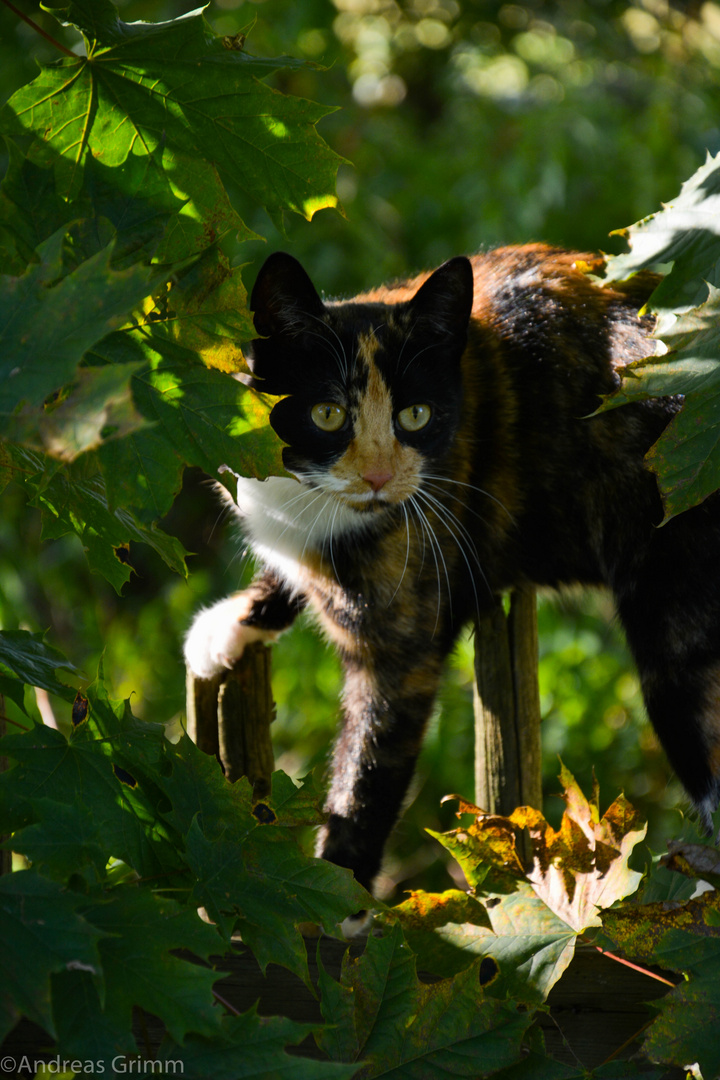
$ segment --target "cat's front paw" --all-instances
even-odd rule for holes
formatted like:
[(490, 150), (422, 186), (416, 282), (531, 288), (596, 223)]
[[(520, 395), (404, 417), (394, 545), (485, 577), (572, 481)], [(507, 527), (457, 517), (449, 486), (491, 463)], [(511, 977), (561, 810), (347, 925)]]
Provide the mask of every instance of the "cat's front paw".
[(196, 616), (185, 639), (184, 652), (186, 664), (195, 676), (204, 679), (209, 679), (232, 667), (241, 657), (246, 646), (257, 641), (271, 641), (277, 637), (277, 632), (264, 630), (244, 622), (252, 612), (252, 599), (242, 592), (215, 604), (211, 607), (203, 610)]

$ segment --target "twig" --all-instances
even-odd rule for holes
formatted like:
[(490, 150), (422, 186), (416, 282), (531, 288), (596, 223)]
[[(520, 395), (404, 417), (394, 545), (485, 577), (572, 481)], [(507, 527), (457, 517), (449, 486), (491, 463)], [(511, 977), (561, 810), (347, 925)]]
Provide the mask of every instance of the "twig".
[(18, 727), (23, 731), (27, 731), (31, 730), (30, 728), (4, 714), (0, 714), (0, 721), (2, 721), (13, 724)]
[(9, 0), (2, 0), (0, 1), (22, 20), (29, 25), (40, 35), (59, 50), (75, 60), (79, 57), (74, 52), (63, 45), (54, 38), (29, 17), (21, 11)]
[(637, 1040), (642, 1033), (654, 1022), (654, 1019), (650, 1019), (645, 1023), (632, 1035), (627, 1039), (618, 1047), (601, 1063), (601, 1067), (609, 1063), (613, 1060), (630, 1045)]
[(238, 1010), (222, 996), (213, 989), (211, 991), (214, 998), (231, 1013), (235, 1016), (240, 1016), (241, 1014), (239, 1010)]
[(631, 962), (612, 953), (603, 949), (598, 945), (593, 946), (603, 955), (638, 972), (656, 980), (666, 985), (671, 988), (674, 988), (676, 984), (669, 980), (641, 966)]

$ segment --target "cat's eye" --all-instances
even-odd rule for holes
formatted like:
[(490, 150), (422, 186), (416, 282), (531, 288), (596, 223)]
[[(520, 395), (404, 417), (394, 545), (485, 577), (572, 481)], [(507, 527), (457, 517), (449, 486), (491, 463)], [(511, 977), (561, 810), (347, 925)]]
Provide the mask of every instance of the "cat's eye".
[(345, 423), (347, 412), (343, 406), (336, 403), (328, 402), (324, 402), (314, 405), (311, 411), (311, 417), (314, 424), (323, 431), (330, 432), (338, 431)]
[(425, 404), (415, 404), (400, 411), (397, 416), (397, 422), (402, 429), (409, 432), (415, 432), (420, 430), (426, 426), (430, 419), (431, 415), (431, 407)]

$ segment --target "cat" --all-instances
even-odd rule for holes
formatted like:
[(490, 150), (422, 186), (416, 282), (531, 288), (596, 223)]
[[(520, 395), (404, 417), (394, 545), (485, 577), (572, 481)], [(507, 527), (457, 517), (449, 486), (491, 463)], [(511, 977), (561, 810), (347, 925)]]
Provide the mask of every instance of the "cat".
[(499, 593), (522, 583), (555, 588), (576, 583), (610, 588), (636, 663), (648, 713), (672, 764), (708, 830), (720, 795), (720, 518), (717, 496), (665, 524), (656, 481), (643, 458), (682, 404), (677, 398), (651, 399), (594, 415), (603, 396), (617, 389), (625, 365), (655, 352), (652, 316), (638, 314), (657, 281), (647, 274), (604, 288), (582, 271), (599, 258), (533, 243), (450, 260), (433, 272), (344, 301), (323, 302), (301, 264), (289, 254), (273, 253), (262, 266), (250, 298), (257, 335), (247, 354), (252, 386), (282, 398), (272, 409), (271, 425), (282, 441), (287, 478), (238, 479), (237, 507), (246, 537), (263, 570), (249, 588), (199, 613), (186, 637), (185, 656), (191, 671), (205, 679), (232, 665), (248, 642), (273, 640), (308, 604), (341, 657), (345, 672), (342, 727), (334, 749), (325, 825), (319, 830), (318, 854), (351, 870), (369, 890), (379, 870), (384, 846), (406, 794), (446, 658), (465, 623), (491, 606)]

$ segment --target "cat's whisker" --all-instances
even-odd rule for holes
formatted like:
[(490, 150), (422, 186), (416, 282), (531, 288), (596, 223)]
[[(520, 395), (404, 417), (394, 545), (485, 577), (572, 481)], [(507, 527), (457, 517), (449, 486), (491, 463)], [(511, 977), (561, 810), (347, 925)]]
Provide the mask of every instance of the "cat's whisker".
[[(498, 505), (507, 515), (513, 525), (517, 525), (517, 521), (502, 501), (491, 494), (483, 488), (444, 476), (426, 473), (423, 473), (423, 478), (429, 480), (435, 480), (439, 481), (443, 484), (451, 484), (469, 489), (487, 498)], [(480, 514), (476, 514), (481, 520), (485, 520)]]
[(402, 376), (406, 375), (409, 368), (418, 358), (420, 356), (436, 347), (436, 343), (432, 343), (419, 350), (412, 356), (403, 369)]
[(403, 338), (400, 350), (398, 354), (397, 363), (399, 365), (408, 343), (412, 338), (418, 323), (420, 319), (416, 319), (411, 326), (408, 332)]
[[(317, 502), (322, 500), (326, 494), (322, 489), (317, 489), (317, 493), (306, 505), (301, 508), (300, 514), (292, 518), (288, 518), (286, 525), (277, 535), (275, 539), (276, 547), (287, 532), (297, 526), (297, 519), (312, 508)], [(281, 520), (287, 516), (287, 511), (297, 503), (308, 498), (308, 489), (304, 489), (301, 493), (286, 501), (279, 506), (278, 519)], [(319, 520), (325, 507), (324, 501), (313, 519), (312, 526), (308, 529), (303, 550), (304, 554), (313, 529)]]
[[(426, 498), (430, 500), (435, 507), (436, 511), (448, 530), (455, 540), (463, 556), (474, 583), (474, 579), (466, 552), (454, 531), (452, 525), (456, 527), (461, 538), (466, 542), (488, 591), (492, 596), (491, 590), (482, 566), (481, 560), (471, 533), (457, 516), (437, 498), (425, 489), (423, 493)], [(476, 607), (478, 597), (476, 593)]]
[(317, 332), (307, 331), (307, 336), (320, 340), (328, 351), (336, 361), (341, 373), (342, 378), (346, 383), (349, 377), (347, 359), (344, 352), (339, 352), (336, 346), (323, 335)]
[(437, 584), (437, 604), (435, 625), (433, 631), (433, 638), (438, 627), (440, 615), (442, 585), (440, 575), (440, 568), (438, 560), (438, 554), (442, 563), (447, 585), (448, 602), (450, 617), (452, 621), (452, 593), (446, 561), (438, 539), (427, 516), (417, 500), (419, 493), (417, 492), (407, 500), (413, 507), (420, 520), (422, 526), (428, 537), (435, 564)]
[(446, 507), (434, 496), (425, 490), (417, 493), (434, 512), (441, 523), (455, 542), (468, 570), (475, 600), (476, 612), (480, 615), (480, 604), (475, 581), (475, 574), (463, 542), (467, 545), (489, 594), (493, 595), (481, 564), (480, 558), (471, 535), (459, 518)]
[[(464, 500), (457, 496), (456, 499), (468, 514), (469, 514), (484, 527), (486, 528), (492, 525), (491, 520), (472, 507)], [(429, 492), (435, 492), (442, 500), (442, 496), (447, 495), (447, 493), (442, 485), (438, 483), (434, 483), (424, 478), (422, 486), (424, 491)]]
[(407, 539), (404, 565), (397, 585), (387, 605), (389, 609), (402, 584), (407, 570), (410, 552), (410, 540), (409, 517), (407, 508), (404, 503), (399, 505), (403, 513), (405, 522), (405, 528)]
[(328, 508), (328, 503), (325, 497), (327, 493), (319, 490), (318, 497), (309, 505), (314, 506), (317, 501), (322, 499), (322, 503), (316, 514), (310, 527), (307, 532), (301, 555), (301, 561), (304, 560), (311, 536), (315, 534), (316, 527), (321, 520), (324, 511), (328, 510), (328, 519), (325, 524), (324, 538), (320, 548), (323, 552), (328, 545), (328, 536), (330, 536), (330, 550), (332, 559), (332, 525), (338, 510), (339, 504), (335, 504), (334, 511), (331, 517)]
[[(324, 329), (329, 330), (338, 343), (339, 351), (336, 347), (332, 346), (332, 350), (337, 360), (345, 381), (349, 380), (349, 365), (347, 355), (342, 340), (332, 326), (331, 326), (318, 316), (311, 315), (309, 316), (322, 325)], [(319, 337), (331, 347), (330, 343), (324, 335), (317, 333), (313, 335)]]
[(335, 507), (334, 512), (330, 521), (329, 538), (329, 551), (331, 563), (336, 580), (340, 581), (340, 576), (335, 561), (335, 556), (333, 538), (333, 532), (336, 518), (341, 504), (338, 502)]

